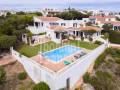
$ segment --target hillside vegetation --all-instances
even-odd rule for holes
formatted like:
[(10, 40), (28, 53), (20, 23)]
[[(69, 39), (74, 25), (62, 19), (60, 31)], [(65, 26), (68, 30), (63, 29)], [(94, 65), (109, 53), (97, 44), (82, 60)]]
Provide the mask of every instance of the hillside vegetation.
[(96, 90), (120, 90), (120, 49), (112, 48), (108, 48), (104, 53), (99, 56), (95, 63), (94, 70), (92, 74), (89, 74), (87, 72), (84, 76), (84, 82), (87, 83), (91, 84), (95, 89)]

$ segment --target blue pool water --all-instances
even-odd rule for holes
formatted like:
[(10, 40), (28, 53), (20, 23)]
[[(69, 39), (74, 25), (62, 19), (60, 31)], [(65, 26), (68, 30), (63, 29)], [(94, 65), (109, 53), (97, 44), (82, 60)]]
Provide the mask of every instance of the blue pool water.
[(53, 50), (46, 52), (42, 53), (42, 54), (44, 57), (49, 59), (54, 62), (58, 62), (65, 57), (73, 54), (81, 50), (80, 48), (74, 46), (68, 45), (61, 47), (54, 50)]

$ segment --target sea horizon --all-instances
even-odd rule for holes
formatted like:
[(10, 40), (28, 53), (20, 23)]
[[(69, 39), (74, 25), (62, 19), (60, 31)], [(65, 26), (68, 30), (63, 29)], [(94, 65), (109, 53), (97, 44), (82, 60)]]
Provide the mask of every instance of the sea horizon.
[(120, 10), (120, 2), (117, 3), (117, 2), (113, 3), (104, 3), (106, 4), (102, 3), (103, 4), (95, 3), (78, 3), (64, 4), (0, 4), (0, 10), (11, 10), (26, 11), (35, 11), (45, 8), (50, 8), (63, 9), (68, 8), (70, 6), (72, 8), (78, 9), (89, 10), (99, 10), (110, 11), (114, 11), (119, 12)]

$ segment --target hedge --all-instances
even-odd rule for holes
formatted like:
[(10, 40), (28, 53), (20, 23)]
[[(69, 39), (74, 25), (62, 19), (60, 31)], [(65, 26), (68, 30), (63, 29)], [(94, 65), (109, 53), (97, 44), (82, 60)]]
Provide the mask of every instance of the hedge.
[(120, 44), (120, 32), (119, 31), (115, 31), (111, 30), (109, 32), (109, 40), (111, 43)]

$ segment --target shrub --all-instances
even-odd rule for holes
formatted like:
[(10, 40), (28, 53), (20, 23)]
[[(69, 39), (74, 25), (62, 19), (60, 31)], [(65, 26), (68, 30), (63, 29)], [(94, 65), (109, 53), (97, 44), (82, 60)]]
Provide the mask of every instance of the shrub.
[(33, 90), (50, 90), (49, 86), (45, 83), (43, 82), (41, 82), (37, 84), (33, 87)]
[(109, 33), (105, 33), (104, 36), (104, 38), (105, 40), (109, 38)]
[(114, 84), (113, 78), (111, 74), (107, 72), (98, 71), (97, 70), (96, 75), (93, 79), (93, 81), (96, 82), (91, 84), (95, 87), (95, 90), (116, 90)]
[(81, 37), (81, 40), (84, 41), (84, 37)]
[(18, 75), (18, 79), (21, 80), (25, 80), (27, 77), (27, 73), (25, 72), (20, 73)]
[(84, 83), (85, 82), (86, 83), (90, 82), (90, 76), (88, 72), (83, 76)]
[(91, 41), (92, 43), (93, 39), (94, 38), (89, 37), (89, 41)]
[(120, 58), (115, 58), (115, 62), (118, 64), (120, 64)]
[(1, 67), (0, 68), (0, 84), (3, 84), (4, 83), (6, 78), (6, 74), (5, 70)]
[(103, 43), (99, 41), (95, 41), (94, 44), (102, 45), (101, 44)]
[(95, 62), (94, 69), (97, 69), (102, 62), (103, 64), (106, 54), (107, 54), (106, 51), (100, 55), (96, 60)]
[(40, 35), (45, 35), (47, 33), (45, 32), (41, 33), (38, 34)]
[(66, 88), (62, 88), (59, 90), (66, 90)]
[(120, 58), (120, 49), (114, 48), (109, 48), (108, 50), (107, 48), (107, 53), (108, 53), (113, 57), (115, 57)]
[(84, 80), (87, 80), (83, 82), (87, 83), (90, 83), (95, 89), (96, 90), (116, 90), (114, 84), (113, 78), (112, 75), (107, 72), (97, 71), (95, 74), (95, 76), (89, 76), (87, 73), (84, 77)]

